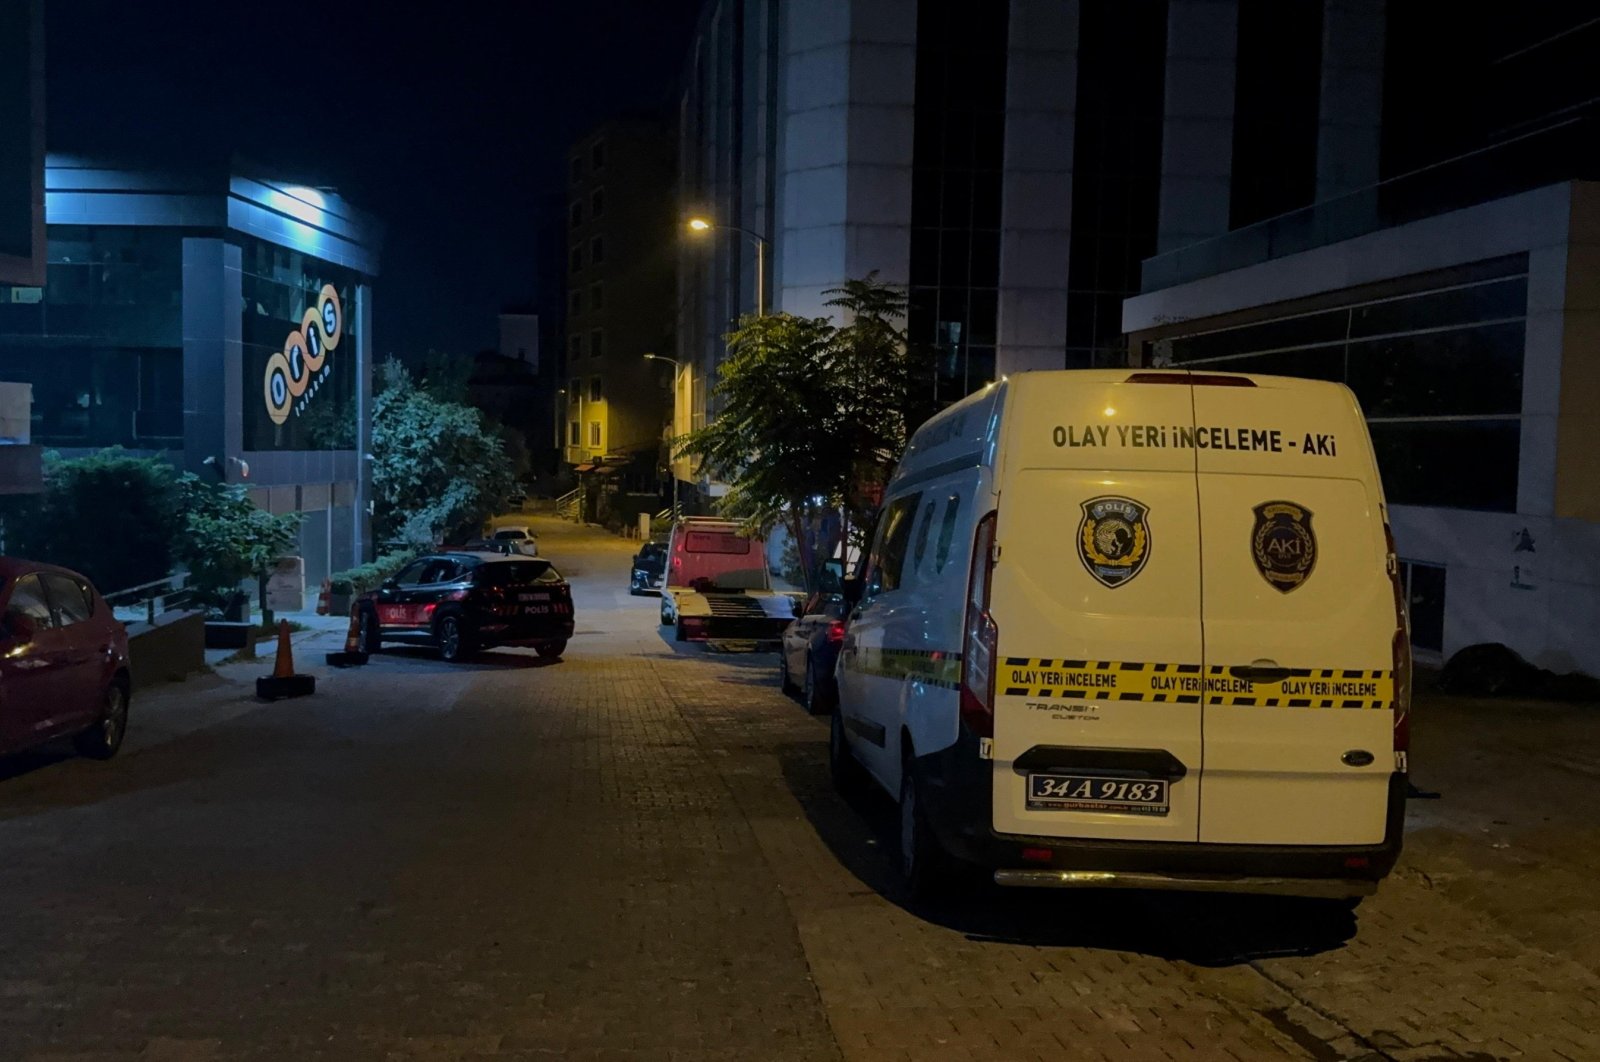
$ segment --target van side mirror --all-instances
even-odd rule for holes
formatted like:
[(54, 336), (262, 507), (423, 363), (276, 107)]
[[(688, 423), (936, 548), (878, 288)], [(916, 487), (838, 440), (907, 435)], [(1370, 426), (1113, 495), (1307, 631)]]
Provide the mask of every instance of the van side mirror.
[(840, 595), (847, 605), (852, 609), (859, 604), (863, 596), (863, 585), (859, 576), (847, 575), (840, 580)]

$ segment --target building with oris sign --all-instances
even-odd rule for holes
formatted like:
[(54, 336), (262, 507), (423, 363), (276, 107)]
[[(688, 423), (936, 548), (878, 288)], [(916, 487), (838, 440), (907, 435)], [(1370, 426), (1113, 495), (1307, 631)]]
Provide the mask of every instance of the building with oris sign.
[(305, 513), (299, 549), (310, 585), (367, 555), (366, 487), (371, 385), (370, 302), (381, 237), (381, 227), (330, 190), (291, 184), (242, 167), (175, 173), (134, 170), (51, 154), (44, 167), (48, 258), (43, 286), (0, 285), (0, 355), (7, 379), (32, 385), (31, 442), (70, 455), (116, 445), (145, 454), (162, 454), (187, 471), (243, 483), (264, 510)]

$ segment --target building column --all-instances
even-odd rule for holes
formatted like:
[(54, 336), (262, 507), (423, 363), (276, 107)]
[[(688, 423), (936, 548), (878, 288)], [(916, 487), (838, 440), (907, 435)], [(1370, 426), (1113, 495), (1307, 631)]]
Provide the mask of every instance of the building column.
[(1070, 253), (1079, 12), (1079, 0), (1011, 0), (1008, 44), (996, 375), (1035, 369), (1064, 369), (1067, 281)]
[(1321, 201), (1376, 184), (1380, 178), (1379, 162), (1385, 29), (1385, 0), (1324, 0), (1322, 61), (1318, 135), (1316, 199)]
[(352, 527), (355, 564), (363, 563), (371, 557), (371, 520), (369, 509), (371, 499), (372, 463), (366, 456), (372, 452), (372, 293), (372, 286), (363, 284), (356, 287), (357, 346), (356, 385), (356, 478)]
[(227, 459), (241, 454), (243, 413), (241, 285), (241, 257), (239, 248), (216, 238), (184, 238), (182, 249), (182, 310), (184, 469), (197, 474), (208, 472), (203, 461), (213, 457), (227, 480), (234, 481)]
[(1229, 226), (1238, 7), (1237, 0), (1171, 0), (1169, 8), (1158, 247), (1158, 254), (1227, 233)]

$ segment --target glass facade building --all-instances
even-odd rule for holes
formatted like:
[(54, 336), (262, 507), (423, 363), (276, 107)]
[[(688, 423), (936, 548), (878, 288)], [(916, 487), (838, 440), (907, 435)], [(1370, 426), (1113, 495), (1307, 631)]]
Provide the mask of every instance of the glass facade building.
[(370, 295), (381, 230), (333, 193), (234, 172), (159, 174), (52, 157), (46, 169), (47, 266), (43, 286), (0, 286), (0, 376), (32, 385), (32, 440), (68, 456), (112, 446), (166, 457), (184, 470), (246, 484), (255, 503), (271, 511), (304, 513), (301, 550), (311, 584), (367, 555), (364, 449), (370, 392)]

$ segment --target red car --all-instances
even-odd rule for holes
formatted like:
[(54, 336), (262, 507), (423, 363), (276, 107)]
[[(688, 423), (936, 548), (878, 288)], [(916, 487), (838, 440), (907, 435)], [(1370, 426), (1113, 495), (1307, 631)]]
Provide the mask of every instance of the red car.
[(87, 579), (67, 569), (0, 556), (0, 752), (10, 753), (62, 736), (71, 735), (80, 754), (106, 760), (118, 751), (126, 731), (130, 689), (129, 652), (125, 628)]

